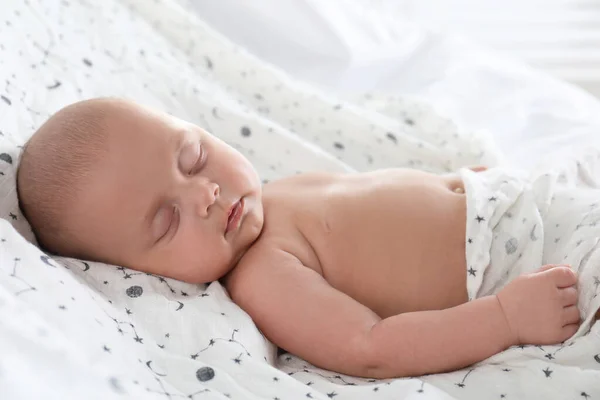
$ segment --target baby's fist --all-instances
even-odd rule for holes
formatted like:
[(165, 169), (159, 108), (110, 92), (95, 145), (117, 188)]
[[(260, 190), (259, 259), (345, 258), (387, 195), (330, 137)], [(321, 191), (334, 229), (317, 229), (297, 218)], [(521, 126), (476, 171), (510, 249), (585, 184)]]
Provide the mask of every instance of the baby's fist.
[(577, 306), (578, 292), (576, 287), (577, 276), (573, 270), (566, 266), (546, 265), (532, 273), (520, 276), (511, 282), (498, 293), (497, 297), (500, 303), (513, 336), (513, 341), (520, 344), (555, 344), (566, 340), (577, 331), (580, 321), (580, 314)]

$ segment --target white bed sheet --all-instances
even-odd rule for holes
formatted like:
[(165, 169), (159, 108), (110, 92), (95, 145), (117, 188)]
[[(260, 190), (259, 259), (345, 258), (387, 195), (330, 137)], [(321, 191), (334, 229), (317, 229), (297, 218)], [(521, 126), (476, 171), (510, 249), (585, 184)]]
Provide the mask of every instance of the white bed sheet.
[[(0, 392), (2, 399), (46, 398), (217, 399), (434, 399), (499, 397), (530, 398), (542, 384), (546, 393), (600, 396), (597, 384), (600, 375), (598, 327), (572, 346), (516, 349), (471, 369), (420, 378), (377, 381), (353, 378), (315, 368), (290, 354), (275, 358), (274, 346), (265, 340), (245, 313), (232, 303), (220, 284), (190, 285), (117, 267), (69, 259), (49, 258), (26, 240), (33, 237), (17, 206), (14, 177), (20, 146), (48, 115), (70, 102), (93, 96), (114, 95), (128, 97), (165, 110), (206, 127), (237, 148), (253, 162), (264, 180), (308, 170), (352, 171), (391, 166), (417, 167), (440, 172), (475, 163), (498, 164), (502, 153), (483, 135), (460, 129), (425, 106), (403, 98), (360, 97), (369, 107), (348, 103), (293, 80), (227, 42), (172, 1), (121, 0), (91, 1), (11, 0), (2, 4), (7, 23), (0, 24), (0, 75), (5, 82), (0, 86), (0, 269)], [(553, 373), (549, 380), (544, 369)]]
[(354, 0), (341, 0), (333, 2), (314, 0), (260, 0), (249, 2), (242, 0), (180, 0), (188, 9), (196, 12), (210, 25), (263, 59), (281, 67), (292, 75), (347, 96), (365, 92), (378, 92), (396, 95), (413, 95), (424, 99), (464, 128), (489, 132), (504, 151), (509, 162), (522, 167), (530, 168), (544, 155), (557, 152), (564, 155), (566, 147), (597, 142), (600, 135), (600, 101), (581, 89), (482, 48), (464, 38), (426, 29), (398, 13), (401, 8), (384, 1)]

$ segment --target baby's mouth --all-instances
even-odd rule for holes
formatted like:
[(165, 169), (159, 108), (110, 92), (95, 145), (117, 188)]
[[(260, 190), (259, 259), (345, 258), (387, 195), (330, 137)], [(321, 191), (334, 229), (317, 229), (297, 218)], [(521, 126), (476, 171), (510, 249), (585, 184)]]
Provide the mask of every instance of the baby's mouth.
[(238, 228), (243, 213), (244, 207), (244, 199), (242, 198), (233, 204), (229, 210), (227, 219), (226, 223), (225, 234)]

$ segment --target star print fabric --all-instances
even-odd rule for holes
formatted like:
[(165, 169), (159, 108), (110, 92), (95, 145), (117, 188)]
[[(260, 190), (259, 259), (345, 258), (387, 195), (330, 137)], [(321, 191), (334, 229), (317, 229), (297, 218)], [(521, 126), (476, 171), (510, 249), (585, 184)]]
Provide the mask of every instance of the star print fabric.
[(528, 173), (502, 168), (476, 173), (465, 168), (460, 171), (465, 184), (467, 200), (466, 248), (467, 274), (467, 288), (470, 299), (495, 294), (517, 276), (533, 271), (546, 264), (568, 264), (579, 274), (578, 285), (580, 292), (578, 305), (584, 321), (576, 337), (588, 330), (594, 315), (600, 306), (599, 290), (600, 264), (597, 260), (600, 255), (598, 245), (600, 237), (600, 187), (578, 186), (568, 185), (566, 175), (558, 169), (550, 169), (544, 173)]
[(462, 371), (418, 378), (381, 380), (360, 379), (318, 369), (287, 353), (277, 356), (276, 348), (263, 337), (247, 314), (233, 303), (221, 284), (191, 285), (110, 265), (45, 255), (34, 244), (33, 236), (16, 203), (15, 172), (22, 144), (53, 112), (72, 102), (96, 96), (121, 96), (153, 106), (206, 128), (244, 154), (253, 163), (264, 181), (306, 171), (364, 171), (382, 167), (411, 167), (442, 173), (472, 164), (496, 165), (503, 155), (482, 133), (464, 132), (426, 105), (408, 98), (370, 93), (350, 99), (332, 97), (289, 77), (227, 41), (174, 0), (4, 0), (0, 14), (0, 210), (3, 218), (0, 222), (0, 396), (1, 400), (50, 398), (65, 399), (117, 399), (266, 400), (447, 399), (600, 398), (600, 342), (596, 328), (567, 347), (515, 348), (500, 357)]

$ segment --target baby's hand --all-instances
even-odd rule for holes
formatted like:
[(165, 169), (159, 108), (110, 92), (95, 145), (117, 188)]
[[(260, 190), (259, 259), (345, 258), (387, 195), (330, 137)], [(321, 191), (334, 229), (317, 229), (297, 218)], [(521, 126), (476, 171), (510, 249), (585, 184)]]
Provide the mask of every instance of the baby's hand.
[(520, 276), (504, 287), (497, 295), (515, 342), (521, 344), (554, 344), (564, 341), (576, 333), (580, 323), (580, 314), (577, 306), (578, 292), (576, 287), (577, 275), (567, 266), (546, 265), (532, 273)]

